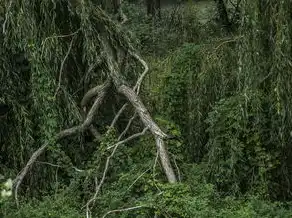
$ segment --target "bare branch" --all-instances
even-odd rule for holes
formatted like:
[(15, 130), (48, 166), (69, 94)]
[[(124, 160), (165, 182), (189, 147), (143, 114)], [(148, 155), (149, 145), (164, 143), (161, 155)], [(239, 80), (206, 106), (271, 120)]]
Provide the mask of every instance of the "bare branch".
[(113, 145), (108, 147), (107, 150), (108, 150), (118, 145), (124, 144), (127, 143), (127, 142), (132, 140), (145, 134), (148, 129), (146, 126), (142, 132), (134, 134), (131, 136), (121, 141), (120, 141)]
[(132, 89), (125, 85), (121, 85), (118, 89), (119, 92), (127, 97), (136, 110), (145, 126), (149, 127), (150, 131), (155, 135), (157, 135), (163, 138), (167, 137), (167, 136), (158, 126), (153, 120), (148, 111), (142, 102), (137, 94)]
[(96, 99), (88, 113), (85, 120), (84, 121), (81, 125), (70, 128), (62, 131), (58, 134), (57, 138), (60, 139), (73, 134), (83, 131), (90, 126), (93, 121), (96, 112), (102, 103), (103, 100), (111, 83), (110, 80), (107, 80), (105, 84), (102, 85), (102, 89), (100, 90), (99, 94)]
[[(141, 85), (145, 77), (149, 70), (149, 68), (147, 64), (137, 53), (131, 52), (129, 53), (142, 64), (144, 68), (144, 70), (143, 72), (138, 79), (133, 89), (137, 94), (139, 94)], [(123, 105), (121, 109), (120, 109), (115, 117), (112, 122), (111, 127), (115, 127), (114, 126), (121, 115), (124, 111), (128, 105), (127, 103)]]
[(47, 143), (42, 146), (36, 151), (33, 154), (30, 158), (27, 164), (26, 165), (15, 179), (13, 182), (15, 188), (14, 191), (14, 195), (17, 206), (19, 206), (18, 195), (18, 190), (21, 183), (23, 179), (27, 173), (28, 171), (36, 160), (44, 151), (48, 145), (48, 143)]
[(130, 52), (131, 55), (135, 58), (143, 65), (144, 69), (143, 73), (141, 75), (138, 79), (136, 85), (134, 87), (134, 92), (135, 90), (137, 94), (139, 94), (141, 85), (143, 81), (143, 80), (145, 77), (149, 70), (149, 68), (146, 62), (136, 53)]
[(140, 178), (149, 171), (150, 171), (151, 168), (149, 168), (146, 170), (134, 180), (134, 182), (130, 185), (126, 191), (128, 191)]
[(48, 41), (46, 40), (57, 38), (64, 38), (76, 35), (80, 30), (80, 27), (78, 30), (70, 34), (64, 35), (51, 36), (44, 39), (44, 41), (42, 43), (42, 51), (41, 55), (42, 53), (41, 57), (43, 54), (45, 43)]
[(159, 154), (161, 163), (166, 175), (168, 180), (170, 183), (174, 183), (177, 181), (176, 178), (174, 171), (172, 167), (168, 156), (168, 152), (167, 152), (163, 139), (159, 136), (155, 136), (156, 144)]
[(64, 65), (71, 51), (73, 45), (74, 37), (73, 37), (71, 41), (67, 52), (61, 64), (59, 72), (59, 77), (57, 89), (56, 89), (54, 97), (56, 97), (61, 86), (61, 83), (63, 71)]
[(133, 121), (136, 117), (137, 113), (135, 112), (131, 119), (129, 120), (127, 125), (124, 130), (120, 135), (118, 138), (118, 140), (121, 140), (127, 132), (131, 125)]
[(87, 91), (83, 98), (82, 99), (81, 104), (81, 108), (84, 108), (89, 102), (93, 97), (98, 95), (104, 87), (104, 85), (99, 85), (97, 86), (96, 86)]
[[(98, 95), (86, 118), (82, 124), (62, 131), (56, 136), (56, 140), (59, 140), (67, 136), (83, 131), (90, 126), (93, 121), (94, 116), (96, 112), (100, 106), (112, 82), (108, 79), (103, 86), (103, 88), (100, 92), (99, 97)], [(20, 185), (28, 171), (37, 159), (46, 149), (48, 145), (48, 143), (46, 143), (33, 153), (28, 162), (26, 165), (15, 179), (14, 182), (15, 189), (14, 190), (15, 199), (18, 206), (18, 197), (17, 192), (18, 194), (18, 189)]]
[(129, 141), (130, 141), (145, 134), (148, 129), (149, 128), (145, 128), (141, 133), (138, 133), (133, 135), (126, 139), (122, 141), (117, 142), (117, 143), (112, 146), (111, 145), (108, 149), (114, 148), (110, 156), (107, 157), (106, 163), (104, 168), (103, 175), (101, 179), (99, 184), (96, 187), (96, 188), (95, 192), (93, 196), (87, 203), (84, 207), (86, 206), (86, 214), (89, 214), (90, 212), (90, 205), (93, 205), (96, 199), (101, 187), (103, 184), (105, 180), (108, 170), (111, 158), (113, 157), (119, 145), (126, 143)]
[(113, 128), (117, 122), (118, 120), (118, 119), (121, 115), (128, 105), (127, 103), (123, 105), (114, 118), (110, 126), (111, 127)]
[[(38, 163), (48, 165), (54, 167), (60, 168), (64, 168), (66, 167), (54, 164), (47, 162), (40, 161), (36, 161), (36, 163)], [(72, 166), (70, 167), (72, 168), (76, 171), (79, 172), (83, 172), (85, 171), (77, 168), (78, 167)]]

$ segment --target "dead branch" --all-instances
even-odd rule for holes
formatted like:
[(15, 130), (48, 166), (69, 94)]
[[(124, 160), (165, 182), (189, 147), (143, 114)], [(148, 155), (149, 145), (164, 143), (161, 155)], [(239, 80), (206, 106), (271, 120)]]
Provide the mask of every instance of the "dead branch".
[(60, 139), (70, 135), (74, 134), (78, 132), (82, 132), (83, 131), (89, 127), (93, 121), (94, 117), (104, 98), (110, 86), (111, 82), (110, 80), (107, 80), (105, 84), (103, 84), (98, 96), (97, 97), (91, 108), (88, 113), (85, 120), (84, 121), (81, 125), (70, 128), (62, 131), (58, 134), (57, 138)]
[[(87, 116), (83, 123), (81, 125), (70, 128), (62, 131), (56, 136), (56, 140), (59, 140), (63, 138), (79, 132), (83, 131), (90, 126), (93, 121), (94, 115), (95, 115), (103, 100), (112, 82), (108, 79), (103, 86), (103, 88), (100, 92), (96, 99)], [(14, 180), (14, 194), (17, 205), (19, 205), (18, 200), (18, 191), (19, 187), (28, 171), (35, 162), (40, 155), (45, 151), (48, 145), (48, 143), (46, 143), (33, 153), (26, 165)]]
[(142, 176), (143, 178), (143, 174), (144, 175), (149, 171), (151, 170), (151, 167), (146, 170), (134, 180), (134, 182), (128, 187), (126, 191), (128, 191)]
[(17, 176), (13, 182), (15, 188), (14, 191), (14, 195), (17, 206), (19, 206), (18, 195), (18, 190), (20, 185), (23, 180), (23, 179), (27, 173), (30, 168), (40, 155), (44, 152), (48, 145), (48, 143), (47, 143), (42, 146), (36, 151), (33, 154), (30, 158), (26, 165), (22, 170)]
[(142, 64), (144, 68), (144, 70), (140, 77), (139, 77), (135, 86), (134, 87), (134, 92), (135, 90), (137, 94), (139, 94), (141, 85), (145, 77), (149, 70), (149, 68), (147, 64), (137, 53), (131, 52), (129, 53)]
[[(38, 163), (51, 166), (54, 167), (60, 168), (64, 168), (66, 167), (55, 164), (47, 162), (40, 161), (36, 161), (34, 162)], [(77, 168), (78, 167), (72, 166), (71, 166), (71, 168), (78, 172), (83, 172), (85, 171)]]
[(155, 137), (157, 149), (159, 153), (161, 163), (166, 175), (169, 182), (171, 183), (175, 183), (177, 180), (173, 169), (171, 165), (167, 150), (166, 149), (163, 139), (159, 136), (157, 136)]
[(71, 51), (73, 45), (74, 37), (73, 37), (71, 41), (67, 52), (66, 53), (66, 54), (61, 64), (59, 72), (59, 76), (57, 89), (56, 89), (54, 97), (56, 97), (61, 86), (61, 82), (62, 78), (64, 65)]
[(120, 135), (118, 138), (118, 140), (121, 140), (125, 134), (126, 134), (130, 127), (133, 121), (136, 117), (137, 113), (135, 112), (131, 119), (128, 121), (127, 125), (124, 130)]
[(121, 115), (128, 105), (129, 104), (125, 103), (118, 112), (114, 118), (110, 126), (112, 129), (114, 127), (118, 120), (118, 119)]
[[(143, 72), (138, 79), (133, 89), (137, 94), (137, 95), (139, 94), (141, 85), (145, 77), (149, 70), (149, 68), (147, 64), (138, 54), (133, 52), (129, 52), (130, 54), (131, 55), (141, 63), (144, 68), (144, 70)], [(111, 127), (114, 127), (118, 119), (124, 111), (128, 105), (129, 104), (125, 103), (114, 118), (111, 124)]]
[(81, 104), (81, 108), (83, 108), (89, 103), (92, 98), (98, 95), (101, 91), (102, 90), (104, 89), (104, 85), (99, 85), (97, 86), (96, 86), (87, 91), (83, 98), (82, 99)]
[(155, 135), (159, 136), (162, 138), (168, 137), (167, 136), (159, 127), (153, 120), (151, 116), (141, 100), (137, 94), (129, 87), (125, 85), (121, 85), (120, 87), (117, 87), (117, 90), (122, 94), (129, 100), (136, 110), (140, 117), (142, 121), (145, 126), (149, 127), (150, 131)]
[(108, 156), (106, 162), (102, 177), (99, 184), (96, 187), (96, 189), (93, 197), (89, 200), (85, 206), (86, 206), (86, 214), (88, 214), (90, 213), (90, 209), (89, 207), (94, 204), (101, 187), (103, 184), (105, 180), (107, 172), (108, 172), (109, 164), (111, 159), (114, 155), (119, 145), (124, 144), (128, 142), (145, 134), (148, 129), (149, 128), (145, 128), (142, 132), (135, 134), (131, 136), (124, 140), (120, 141), (113, 145), (107, 149), (114, 148), (110, 156)]
[[(173, 183), (177, 181), (174, 171), (172, 167), (169, 159), (167, 150), (163, 141), (167, 136), (159, 127), (152, 118), (147, 109), (139, 97), (132, 88), (129, 87), (124, 80), (120, 71), (117, 58), (120, 58), (116, 56), (117, 52), (116, 53), (117, 48), (113, 48), (105, 31), (104, 33), (100, 35), (100, 38), (103, 49), (106, 54), (106, 59), (107, 65), (109, 69), (109, 73), (118, 92), (122, 94), (126, 97), (136, 110), (141, 120), (145, 126), (149, 128), (155, 138), (157, 150), (159, 151), (160, 159), (163, 168), (169, 182)], [(122, 47), (117, 49), (123, 49)]]

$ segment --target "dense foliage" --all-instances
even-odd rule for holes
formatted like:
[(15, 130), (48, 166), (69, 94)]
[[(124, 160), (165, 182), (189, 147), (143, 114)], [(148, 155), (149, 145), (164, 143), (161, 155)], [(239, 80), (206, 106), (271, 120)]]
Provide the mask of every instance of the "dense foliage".
[[(85, 217), (146, 217), (292, 217), (291, 199), (292, 165), (291, 159), (292, 127), (292, 13), (291, 0), (217, 1), (171, 1), (161, 4), (160, 16), (147, 14), (145, 6), (139, 1), (123, 1), (120, 9), (106, 1), (91, 0), (77, 1), (61, 0), (43, 1), (5, 0), (0, 3), (0, 21), (2, 28), (0, 35), (0, 106), (8, 105), (10, 110), (0, 117), (0, 184), (0, 217)], [(80, 103), (87, 92), (107, 78), (108, 65), (103, 62), (107, 55), (102, 49), (102, 37), (104, 32), (109, 33), (109, 41), (132, 52), (137, 48), (146, 60), (150, 69), (140, 92), (145, 104), (161, 128), (170, 136), (166, 141), (170, 159), (178, 179), (178, 183), (168, 183), (158, 157), (154, 139), (147, 133), (127, 143), (122, 143), (112, 154), (110, 148), (120, 141), (129, 120), (133, 123), (125, 135), (130, 136), (144, 128), (142, 124), (133, 114), (135, 109), (127, 108), (114, 127), (111, 122), (126, 101), (115, 88), (111, 89), (92, 125), (102, 134), (100, 140), (85, 130), (58, 141), (57, 135), (62, 129), (78, 125), (83, 119), (83, 109)], [(18, 200), (11, 196), (12, 181), (8, 179), (17, 177), (34, 152), (44, 144), (49, 146), (30, 169), (19, 189)], [(131, 56), (124, 60), (122, 76), (133, 87), (141, 67)], [(226, 10), (230, 24), (226, 26), (222, 20), (222, 5)], [(99, 182), (104, 180), (100, 192), (96, 192)], [(88, 204), (94, 193), (98, 193), (92, 203)], [(108, 171), (104, 170), (108, 163)]]

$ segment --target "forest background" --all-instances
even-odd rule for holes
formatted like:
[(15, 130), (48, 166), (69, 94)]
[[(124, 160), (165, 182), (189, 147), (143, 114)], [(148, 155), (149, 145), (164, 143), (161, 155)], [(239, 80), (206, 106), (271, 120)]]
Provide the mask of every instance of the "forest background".
[(57, 217), (213, 217), (292, 217), (292, 108), (292, 0), (218, 0), (212, 1), (140, 0), (45, 0), (41, 1), (3, 0), (0, 4), (0, 73), (1, 79), (0, 94), (0, 180), (1, 184), (0, 217), (10, 218)]

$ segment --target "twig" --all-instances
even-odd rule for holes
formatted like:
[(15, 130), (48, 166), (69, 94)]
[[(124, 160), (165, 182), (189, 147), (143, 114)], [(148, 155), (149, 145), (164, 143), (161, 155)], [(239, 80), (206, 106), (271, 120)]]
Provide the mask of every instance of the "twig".
[(63, 71), (64, 66), (65, 62), (67, 59), (71, 51), (74, 39), (74, 36), (71, 41), (67, 52), (62, 62), (60, 67), (59, 74), (58, 85), (54, 95), (55, 98), (60, 88), (61, 84), (62, 77)]
[(131, 136), (123, 140), (118, 142), (114, 145), (108, 147), (107, 150), (109, 150), (113, 148), (118, 145), (119, 147), (119, 145), (127, 143), (127, 142), (132, 140), (145, 134), (148, 129), (148, 127), (146, 127), (142, 132), (134, 134)]
[(152, 168), (149, 168), (145, 171), (135, 179), (133, 183), (130, 185), (126, 191), (128, 191), (140, 178)]
[(86, 214), (89, 214), (90, 212), (90, 208), (89, 208), (91, 204), (93, 205), (96, 199), (101, 187), (103, 184), (105, 180), (111, 158), (113, 157), (119, 145), (123, 144), (129, 141), (141, 136), (145, 134), (148, 129), (149, 128), (145, 128), (142, 132), (135, 134), (126, 139), (122, 141), (120, 141), (113, 145), (108, 148), (109, 149), (113, 147), (114, 148), (110, 156), (107, 157), (106, 163), (104, 168), (103, 175), (99, 183), (96, 187), (96, 188), (95, 192), (93, 196), (87, 203), (87, 204), (82, 207), (82, 208), (86, 207)]
[(224, 41), (220, 44), (214, 49), (215, 51), (219, 49), (218, 48), (227, 43), (234, 42), (238, 40), (239, 39), (243, 38), (243, 36), (241, 36), (228, 40)]
[[(66, 167), (54, 164), (47, 162), (40, 161), (36, 161), (36, 163), (38, 163), (48, 165), (54, 167), (60, 168), (64, 168)], [(70, 167), (72, 168), (76, 171), (79, 172), (83, 172), (85, 171), (77, 168), (78, 167), (72, 166)]]
[(134, 119), (136, 118), (137, 114), (136, 112), (135, 112), (131, 119), (128, 121), (127, 125), (124, 130), (120, 135), (118, 138), (118, 140), (121, 140), (127, 132), (131, 125)]
[(128, 105), (126, 102), (118, 112), (114, 118), (110, 126), (112, 129), (114, 127), (118, 120), (118, 119), (121, 115)]
[(175, 166), (177, 170), (178, 175), (178, 179), (181, 183), (181, 176), (180, 171), (175, 159), (175, 158), (173, 154), (173, 159)]
[(104, 218), (108, 215), (112, 213), (122, 212), (127, 211), (134, 210), (142, 208), (148, 207), (150, 206), (145, 205), (142, 205), (138, 206), (130, 207), (128, 208), (118, 209), (110, 211), (109, 211), (102, 216), (102, 218)]
[(42, 51), (41, 55), (42, 53), (41, 57), (43, 55), (44, 47), (47, 40), (57, 38), (64, 38), (76, 35), (81, 29), (79, 28), (78, 30), (70, 34), (64, 35), (51, 36), (44, 39), (44, 41), (42, 43)]

